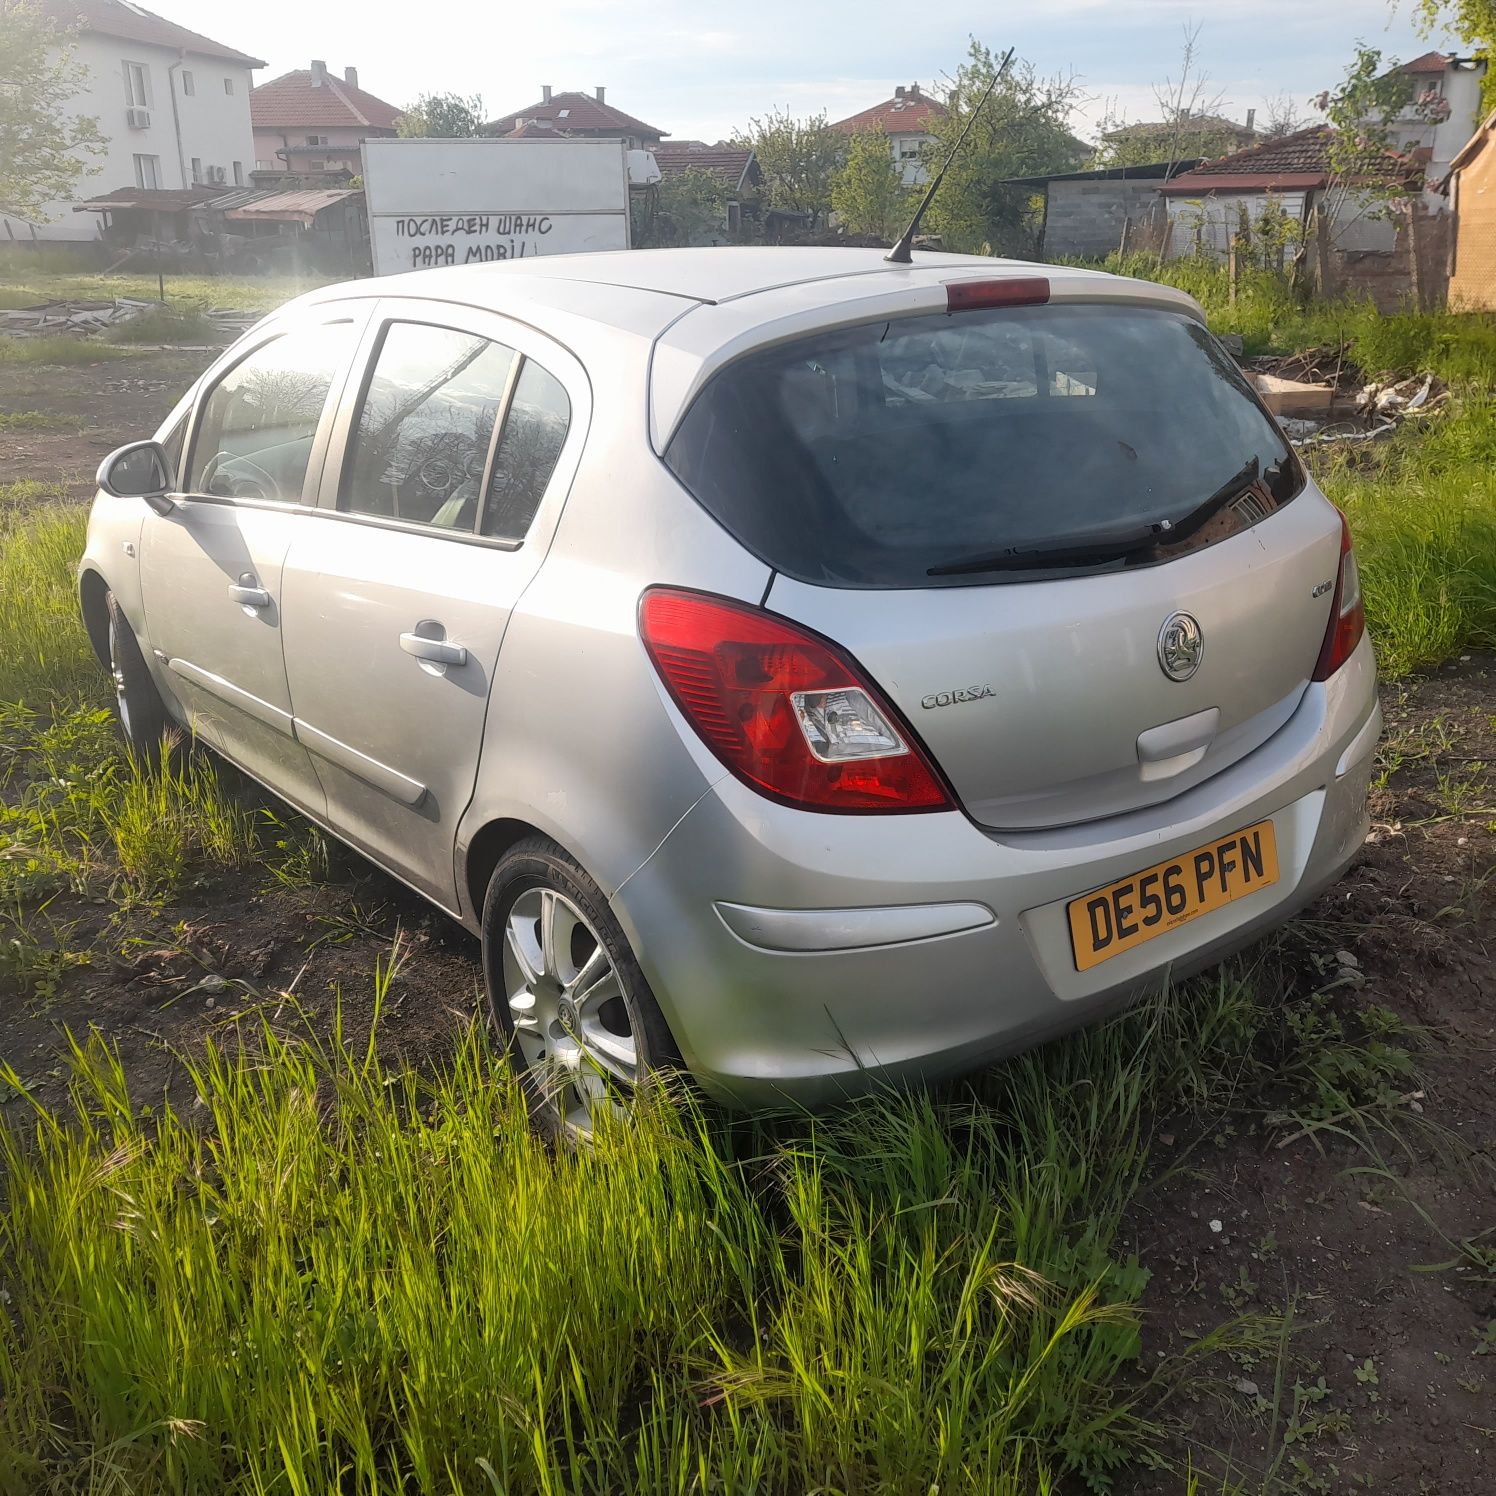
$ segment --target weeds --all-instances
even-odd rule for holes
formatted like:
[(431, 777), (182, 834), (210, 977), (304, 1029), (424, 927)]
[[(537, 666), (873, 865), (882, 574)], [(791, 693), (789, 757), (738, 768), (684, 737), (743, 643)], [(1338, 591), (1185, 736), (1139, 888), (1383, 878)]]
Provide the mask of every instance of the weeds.
[(69, 418), (42, 411), (0, 412), (0, 432), (37, 431), (58, 431), (78, 429), (81, 423)]
[(1239, 1343), (1264, 1350), (1263, 1328), (1230, 1329), (1140, 1378), (1137, 1300), (1148, 1277), (1120, 1243), (1120, 1222), (1146, 1168), (1149, 1112), (1185, 1099), (1230, 1060), (1221, 1041), (1254, 1043), (1279, 1012), (1239, 978), (1225, 974), (1028, 1057), (946, 1097), (884, 1095), (822, 1120), (714, 1121), (686, 1096), (645, 1095), (627, 1128), (605, 1126), (593, 1149), (549, 1151), (530, 1134), (521, 1095), (475, 1029), (434, 1079), (383, 1066), (375, 1046), (279, 1036), (269, 1028), (185, 1062), (205, 1120), (133, 1112), (122, 1070), (97, 1042), (76, 1050), (69, 1114), (34, 1111), (30, 1127), (0, 1130), (0, 1172), (13, 1209), (0, 1223), (14, 1316), (0, 1324), (0, 1483), (32, 1488), (106, 1450), (120, 1483), (232, 1491), (433, 1488), (478, 1492), (771, 1490), (1042, 1492), (1067, 1473), (1103, 1490), (1121, 1466), (1156, 1460), (1166, 1402), (1200, 1356)]
[(69, 365), (96, 364), (128, 357), (128, 350), (90, 340), (62, 335), (46, 335), (26, 338), (0, 338), (0, 365)]
[(105, 336), (112, 343), (200, 343), (220, 341), (217, 328), (201, 307), (190, 304), (165, 306), (143, 313), (109, 329)]

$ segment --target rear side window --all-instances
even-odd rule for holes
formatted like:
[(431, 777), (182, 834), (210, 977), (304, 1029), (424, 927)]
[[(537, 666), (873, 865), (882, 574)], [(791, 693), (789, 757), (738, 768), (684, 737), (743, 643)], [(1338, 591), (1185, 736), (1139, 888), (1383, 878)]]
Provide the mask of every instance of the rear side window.
[(351, 352), (353, 331), (351, 323), (331, 323), (287, 333), (260, 346), (231, 368), (206, 397), (194, 446), (188, 490), (199, 493), (297, 503), (302, 499), (311, 450), (335, 378), (340, 375)]
[(476, 525), (495, 427), (507, 398), (517, 355), (511, 348), (476, 335), (431, 325), (396, 322), (387, 327), (356, 424), (340, 507), (348, 511), (472, 533)]
[(490, 537), (514, 541), (524, 539), (551, 478), (570, 425), (570, 401), (559, 381), (538, 363), (527, 357), (524, 361), (496, 455), (482, 529)]
[(1050, 305), (922, 316), (834, 330), (748, 356), (719, 373), (693, 402), (664, 457), (682, 484), (743, 544), (775, 568), (804, 581), (852, 587), (917, 587), (1034, 578), (1035, 570), (948, 573), (946, 568), (983, 556), (1079, 547), (1140, 529), (1165, 534), (1252, 462), (1261, 479), (1254, 491), (1199, 530), (1188, 548), (1212, 542), (1256, 522), (1303, 487), (1303, 473), (1228, 353), (1191, 317), (1156, 309)]

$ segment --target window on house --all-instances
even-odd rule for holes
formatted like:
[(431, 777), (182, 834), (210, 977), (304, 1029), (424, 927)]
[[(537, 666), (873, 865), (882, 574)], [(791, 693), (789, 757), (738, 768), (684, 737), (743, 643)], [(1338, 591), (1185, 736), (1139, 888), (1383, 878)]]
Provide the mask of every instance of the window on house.
[(147, 109), (150, 103), (149, 90), (149, 70), (147, 65), (127, 61), (123, 63), (127, 106)]
[(160, 158), (155, 155), (135, 154), (133, 158), (137, 186), (143, 189), (159, 189), (161, 185), (160, 174)]
[(192, 71), (184, 70), (181, 75), (182, 89), (184, 96), (190, 97), (195, 96), (195, 83)]
[(193, 157), (191, 160), (191, 168), (192, 180), (194, 184), (201, 183), (203, 176), (201, 158)]
[(329, 137), (325, 135), (308, 135), (306, 139), (306, 145), (316, 147), (320, 146), (325, 148), (329, 143)]
[(226, 95), (234, 95), (234, 82), (233, 78), (229, 76), (225, 76), (223, 80), (224, 86), (224, 91)]
[(308, 162), (308, 170), (316, 172), (325, 170), (327, 164), (325, 159), (313, 159)]
[(244, 186), (244, 174), (242, 162), (237, 160), (232, 163), (233, 179), (236, 186)]

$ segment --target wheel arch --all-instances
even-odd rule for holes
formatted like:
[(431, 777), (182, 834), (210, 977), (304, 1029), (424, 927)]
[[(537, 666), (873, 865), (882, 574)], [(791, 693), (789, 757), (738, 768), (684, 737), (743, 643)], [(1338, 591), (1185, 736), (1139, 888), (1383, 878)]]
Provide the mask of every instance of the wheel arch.
[(84, 567), (79, 574), (79, 591), (80, 607), (86, 632), (95, 656), (105, 668), (109, 668), (109, 622), (107, 602), (109, 587), (103, 575), (92, 567)]
[(544, 836), (551, 840), (557, 840), (550, 832), (523, 819), (512, 817), (504, 817), (488, 821), (479, 828), (468, 843), (458, 871), (459, 886), (475, 926), (481, 922), (488, 885), (500, 860), (514, 846), (531, 836)]

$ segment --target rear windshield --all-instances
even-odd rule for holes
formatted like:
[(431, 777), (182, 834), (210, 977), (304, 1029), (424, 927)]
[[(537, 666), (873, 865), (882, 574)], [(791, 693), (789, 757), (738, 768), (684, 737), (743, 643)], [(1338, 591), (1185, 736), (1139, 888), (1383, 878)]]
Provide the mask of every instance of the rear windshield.
[[(852, 587), (904, 587), (1034, 579), (1048, 556), (1059, 573), (1149, 563), (1213, 542), (1256, 522), (1303, 487), (1302, 471), (1227, 351), (1193, 318), (1162, 309), (1046, 305), (906, 318), (832, 330), (745, 357), (719, 373), (693, 402), (664, 458), (679, 480), (740, 542), (777, 569), (804, 581)], [(1238, 474), (1247, 492), (1202, 524), (1182, 524)], [(1106, 552), (1115, 537), (1153, 530), (1159, 543), (1121, 558)], [(1175, 524), (1191, 538), (1169, 543)]]

